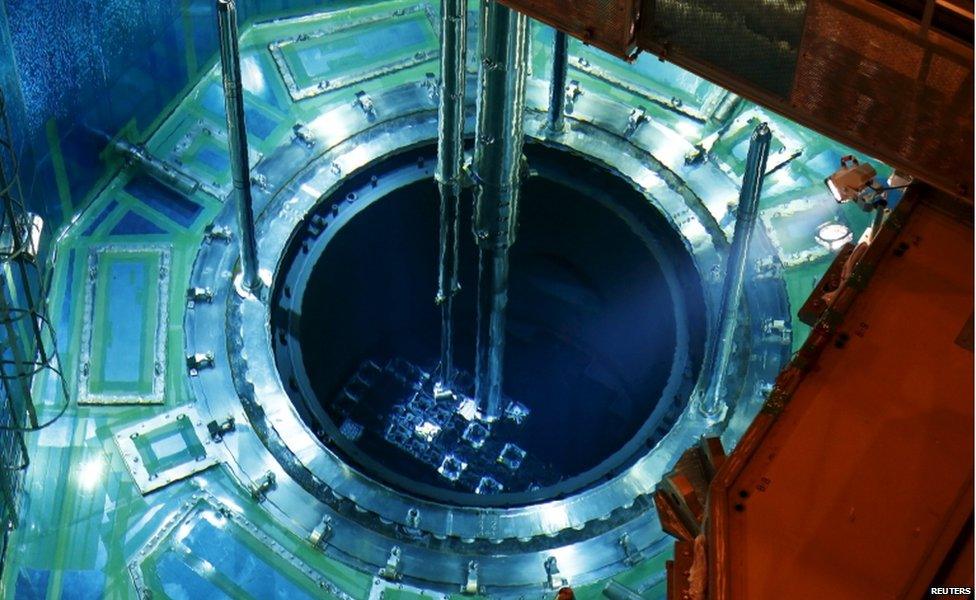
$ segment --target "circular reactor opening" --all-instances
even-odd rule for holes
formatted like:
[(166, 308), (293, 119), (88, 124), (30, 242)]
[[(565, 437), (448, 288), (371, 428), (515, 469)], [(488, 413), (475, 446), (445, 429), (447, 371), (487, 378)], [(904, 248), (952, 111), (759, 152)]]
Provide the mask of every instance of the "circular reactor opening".
[(276, 357), (284, 384), (304, 420), (329, 449), (366, 475), (409, 494), (464, 505), (516, 505), (564, 496), (613, 477), (646, 453), (668, 432), (685, 406), (696, 377), (703, 346), (705, 311), (697, 271), (680, 237), (662, 214), (625, 180), (579, 156), (530, 143), (525, 150), (532, 172), (524, 182), (518, 214), (518, 234), (510, 255), (510, 280), (504, 370), (505, 415), (490, 423), (482, 420), (472, 397), (478, 267), (471, 225), (472, 194), (462, 197), (459, 274), (461, 285), (454, 307), (455, 361), (459, 373), (450, 395), (435, 391), (440, 343), (440, 308), (436, 305), (438, 249), (438, 190), (433, 178), (433, 146), (412, 150), (388, 159), (348, 178), (336, 192), (323, 199), (294, 235), (276, 280), (272, 324)]

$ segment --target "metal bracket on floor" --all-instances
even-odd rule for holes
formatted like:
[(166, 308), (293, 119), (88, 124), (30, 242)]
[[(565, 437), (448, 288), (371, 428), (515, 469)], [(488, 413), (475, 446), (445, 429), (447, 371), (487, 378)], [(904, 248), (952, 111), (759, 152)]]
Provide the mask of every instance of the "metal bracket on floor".
[(294, 125), (292, 130), (295, 138), (307, 147), (312, 148), (317, 144), (317, 140), (313, 132), (303, 123), (299, 122)]
[(625, 533), (619, 538), (618, 542), (625, 556), (624, 561), (628, 566), (634, 566), (642, 559), (642, 555), (628, 535)]
[(547, 576), (547, 584), (549, 589), (558, 590), (570, 585), (568, 581), (560, 572), (558, 567), (556, 558), (551, 556), (546, 559), (544, 565)]
[(401, 550), (399, 546), (393, 546), (390, 552), (385, 566), (381, 568), (378, 574), (381, 578), (390, 581), (397, 581), (401, 579), (402, 575), (402, 567)]
[(206, 425), (211, 439), (215, 442), (221, 442), (226, 435), (232, 432), (236, 431), (236, 423), (235, 418), (231, 416), (221, 424), (216, 420), (211, 421)]
[(190, 376), (197, 376), (201, 370), (215, 367), (214, 366), (214, 361), (215, 357), (213, 352), (209, 352), (203, 353), (196, 353), (186, 357), (186, 363)]
[(206, 426), (194, 407), (187, 405), (158, 415), (118, 431), (115, 435), (115, 440), (126, 467), (140, 491), (144, 495), (177, 481), (187, 478), (220, 462), (219, 453), (213, 444)]
[(465, 582), (461, 589), (461, 593), (465, 595), (477, 595), (480, 591), (478, 579), (478, 563), (475, 561), (470, 561), (467, 567)]
[(217, 240), (227, 242), (231, 240), (233, 235), (231, 229), (228, 227), (209, 224), (204, 228), (204, 241), (207, 243)]
[(319, 549), (324, 549), (328, 540), (332, 537), (333, 533), (332, 517), (329, 515), (324, 515), (322, 519), (309, 536), (309, 542), (315, 547)]
[(360, 91), (356, 93), (356, 104), (365, 114), (368, 121), (372, 121), (376, 119), (377, 115), (374, 102), (373, 101), (369, 94), (364, 91)]
[(632, 110), (628, 117), (628, 123), (623, 135), (625, 138), (633, 135), (641, 125), (645, 123), (648, 119), (645, 107), (637, 107)]
[(262, 479), (258, 482), (256, 486), (251, 489), (251, 495), (254, 500), (258, 502), (266, 501), (268, 493), (277, 488), (277, 481), (275, 473), (272, 471), (268, 471)]
[(215, 293), (213, 289), (209, 287), (190, 287), (187, 291), (187, 308), (193, 308), (198, 303), (212, 303)]

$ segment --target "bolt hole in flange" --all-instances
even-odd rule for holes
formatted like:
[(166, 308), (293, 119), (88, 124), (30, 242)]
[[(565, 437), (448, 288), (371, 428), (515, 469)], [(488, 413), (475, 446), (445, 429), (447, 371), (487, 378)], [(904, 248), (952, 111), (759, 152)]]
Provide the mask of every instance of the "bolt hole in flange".
[(379, 162), (353, 176), (321, 202), (294, 234), (274, 285), (272, 325), (277, 364), (289, 394), (307, 424), (325, 444), (358, 470), (394, 488), (425, 498), (466, 505), (513, 505), (560, 497), (599, 483), (628, 467), (669, 430), (684, 409), (700, 363), (705, 321), (701, 285), (690, 255), (667, 219), (626, 181), (580, 157), (532, 143), (525, 150), (534, 175), (524, 183), (516, 244), (512, 247), (504, 389), (508, 411), (502, 419), (489, 424), (479, 419), (470, 400), (476, 315), (477, 255), (470, 227), (471, 197), (462, 198), (460, 279), (462, 288), (455, 301), (456, 360), (460, 373), (453, 397), (438, 396), (433, 389), (440, 339), (439, 310), (436, 303), (438, 196), (432, 173), (434, 147), (414, 149)]

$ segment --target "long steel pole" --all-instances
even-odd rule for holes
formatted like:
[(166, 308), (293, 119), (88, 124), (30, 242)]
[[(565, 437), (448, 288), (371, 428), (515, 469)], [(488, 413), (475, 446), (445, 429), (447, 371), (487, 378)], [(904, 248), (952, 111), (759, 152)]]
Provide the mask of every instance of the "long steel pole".
[(460, 288), (458, 278), (458, 239), (464, 131), (464, 103), (466, 78), (467, 0), (441, 0), (441, 76), (439, 100), (439, 120), (438, 157), (436, 175), (440, 196), (439, 229), (439, 264), (437, 301), (441, 310), (441, 345), (439, 382), (442, 388), (449, 388), (454, 377), (453, 342), (453, 299)]
[(708, 385), (699, 388), (704, 394), (700, 401), (700, 411), (710, 419), (721, 418), (726, 408), (726, 382), (743, 290), (749, 248), (758, 215), (759, 203), (772, 135), (766, 123), (761, 123), (752, 134), (748, 151), (732, 240), (729, 251), (719, 313), (715, 333), (707, 350), (702, 371)]
[(225, 99), (229, 154), (234, 190), (236, 198), (242, 272), (242, 287), (252, 292), (260, 288), (261, 284), (258, 273), (253, 207), (250, 180), (250, 171), (246, 132), (238, 41), (238, 32), (235, 0), (216, 0), (223, 88)]
[(481, 64), (479, 75), (473, 178), (475, 182), (475, 203), (474, 232), (479, 251), (479, 267), (475, 393), (485, 419), (492, 420), (500, 416), (505, 342), (505, 315), (508, 293), (509, 249), (515, 238), (522, 165), (523, 125), (528, 39), (527, 17), (491, 0), (485, 0), (481, 12)]
[(563, 130), (566, 99), (566, 86), (568, 62), (568, 38), (566, 33), (556, 29), (555, 34), (551, 80), (550, 85), (550, 97), (547, 122), (548, 127), (552, 132)]

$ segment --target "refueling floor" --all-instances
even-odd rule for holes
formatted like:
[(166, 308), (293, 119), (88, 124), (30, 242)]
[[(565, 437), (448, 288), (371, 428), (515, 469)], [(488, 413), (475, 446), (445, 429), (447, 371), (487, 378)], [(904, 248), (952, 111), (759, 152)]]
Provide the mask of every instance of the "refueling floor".
[[(124, 166), (117, 156), (105, 156), (110, 166), (100, 189), (57, 240), (48, 304), (59, 338), (61, 358), (74, 398), (62, 420), (28, 439), (32, 463), (24, 478), (20, 525), (12, 532), (3, 577), (5, 598), (138, 598), (219, 598), (374, 598), (419, 598), (419, 592), (374, 585), (374, 576), (345, 566), (289, 532), (265, 513), (255, 495), (214, 464), (143, 496), (116, 436), (147, 420), (193, 403), (188, 387), (182, 325), (192, 259), (230, 187), (222, 96), (217, 70), (213, 70), (174, 104), (151, 131), (124, 133), (145, 140), (149, 153), (177, 164), (201, 185), (187, 198)], [(339, 13), (256, 24), (245, 30), (241, 44), (250, 144), (255, 158), (293, 140), (295, 123), (309, 123), (327, 107), (355, 103), (357, 91), (373, 92), (407, 82), (422, 81), (437, 69), (436, 5), (401, 1), (376, 4)], [(770, 120), (777, 140), (771, 166), (800, 149), (802, 155), (768, 178), (761, 220), (782, 264), (793, 315), (830, 261), (831, 253), (815, 242), (816, 227), (833, 219), (846, 224), (857, 238), (868, 217), (833, 204), (820, 183), (847, 150), (810, 132), (748, 105), (737, 113), (743, 124), (729, 128), (710, 154), (735, 186), (745, 157), (751, 118)], [(573, 42), (569, 77), (587, 94), (601, 94), (646, 110), (647, 117), (686, 143), (697, 143), (719, 127), (698, 112), (719, 93), (715, 87), (649, 56), (631, 66)], [(187, 469), (205, 459), (207, 445), (193, 427), (170, 426), (154, 432), (138, 451), (152, 458), (151, 475)], [(664, 597), (664, 563), (671, 551), (665, 548), (614, 579), (646, 598)], [(709, 193), (713, 183), (689, 166), (683, 177), (728, 234), (733, 223), (725, 208), (736, 197)], [(551, 31), (540, 26), (533, 33), (532, 76), (545, 78)], [(598, 598), (605, 581), (577, 588), (578, 598)], [(806, 328), (794, 320), (789, 344), (796, 349), (806, 336)], [(46, 381), (38, 381), (41, 398), (49, 397)], [(41, 401), (42, 416), (58, 409)], [(327, 25), (337, 35), (315, 35)], [(661, 156), (675, 151), (662, 143)], [(770, 335), (783, 335), (774, 324)]]

